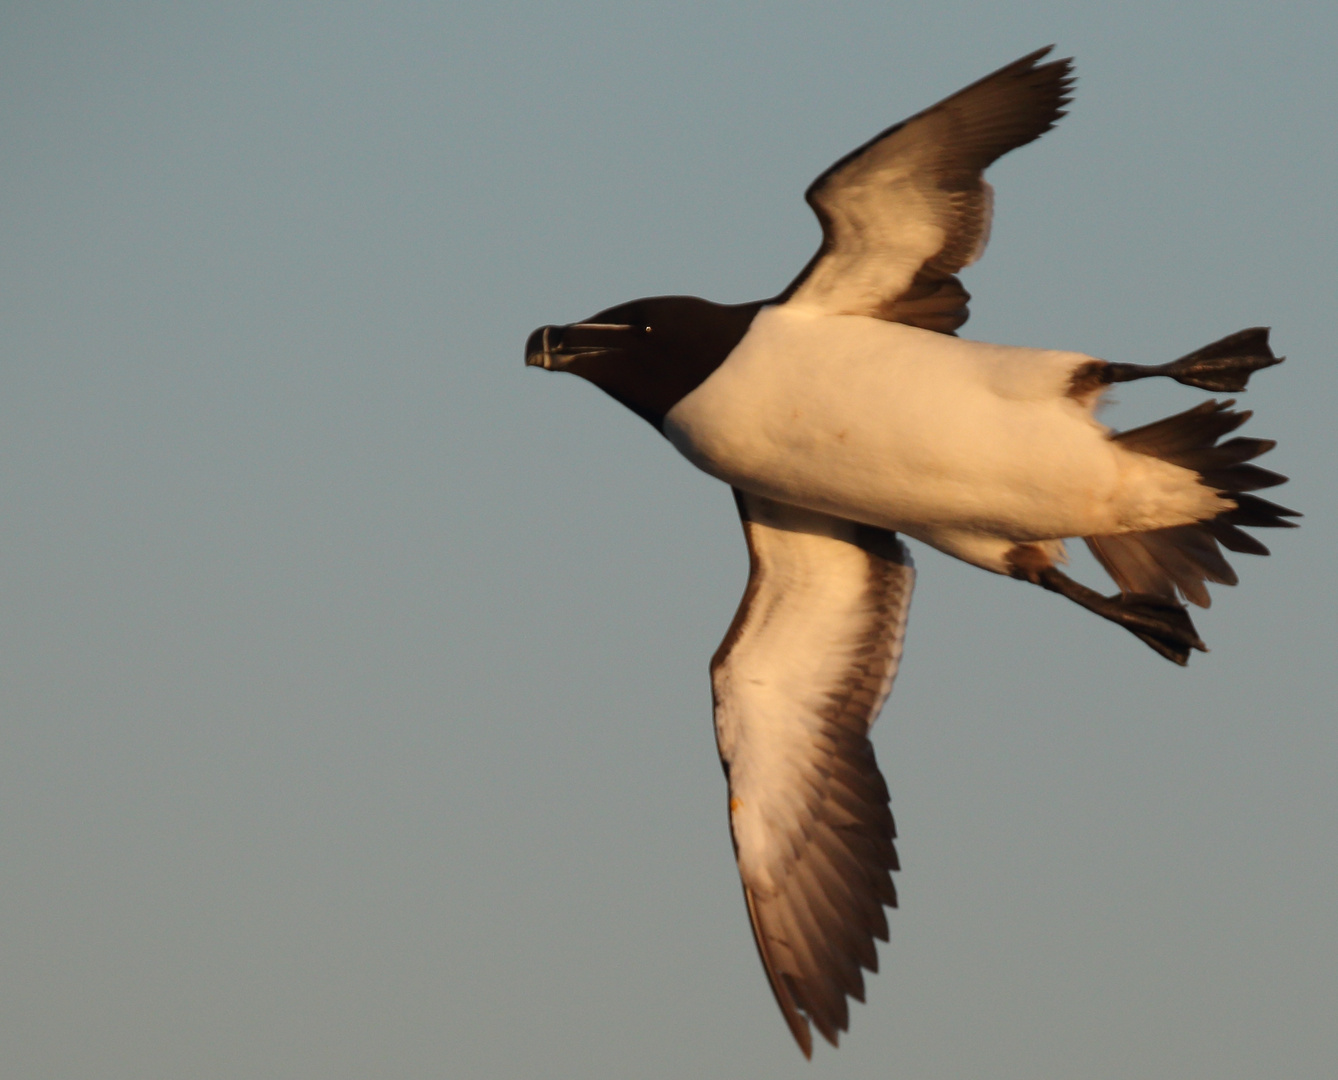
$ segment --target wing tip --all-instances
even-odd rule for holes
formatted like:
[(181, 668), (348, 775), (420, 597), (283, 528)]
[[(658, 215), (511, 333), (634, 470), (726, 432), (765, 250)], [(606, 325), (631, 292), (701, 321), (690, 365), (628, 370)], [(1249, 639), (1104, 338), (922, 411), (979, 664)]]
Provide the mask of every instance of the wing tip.
[(777, 969), (765, 943), (765, 935), (759, 922), (753, 892), (745, 882), (743, 890), (754, 938), (768, 981), (786, 1024), (806, 1060), (812, 1060), (813, 1046), (812, 1032), (809, 1021), (799, 1009), (785, 975)]
[(1052, 43), (1024, 56), (980, 80), (981, 83), (1007, 74), (1022, 75), (1039, 74), (1053, 80), (1056, 93), (1054, 121), (1050, 124), (1051, 129), (1058, 120), (1068, 113), (1062, 107), (1072, 103), (1073, 98), (1072, 92), (1078, 79), (1074, 71), (1074, 56), (1060, 57), (1041, 65), (1037, 62), (1050, 54), (1057, 47)]

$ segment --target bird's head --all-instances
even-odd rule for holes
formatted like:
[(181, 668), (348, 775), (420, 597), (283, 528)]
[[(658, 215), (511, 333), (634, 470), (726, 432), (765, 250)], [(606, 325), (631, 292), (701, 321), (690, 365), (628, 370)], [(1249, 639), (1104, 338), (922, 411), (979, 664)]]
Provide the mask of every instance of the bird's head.
[(721, 305), (690, 296), (642, 298), (607, 309), (578, 323), (541, 326), (530, 335), (526, 347), (526, 365), (575, 374), (595, 384), (659, 429), (667, 412), (716, 370), (744, 334), (761, 304)]

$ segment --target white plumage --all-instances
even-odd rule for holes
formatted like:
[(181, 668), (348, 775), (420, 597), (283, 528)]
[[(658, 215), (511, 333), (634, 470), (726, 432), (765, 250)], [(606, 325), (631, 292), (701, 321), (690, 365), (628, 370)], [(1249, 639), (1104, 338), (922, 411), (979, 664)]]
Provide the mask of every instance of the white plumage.
[(1194, 522), (1229, 507), (1194, 471), (1124, 449), (1092, 415), (1097, 395), (1073, 396), (1073, 374), (1094, 360), (1085, 354), (980, 343), (869, 317), (827, 314), (790, 303), (762, 310), (739, 345), (715, 372), (668, 413), (664, 432), (683, 454), (705, 471), (747, 492), (905, 533), (986, 569), (1008, 574), (1007, 553), (1019, 543), (1154, 529)]

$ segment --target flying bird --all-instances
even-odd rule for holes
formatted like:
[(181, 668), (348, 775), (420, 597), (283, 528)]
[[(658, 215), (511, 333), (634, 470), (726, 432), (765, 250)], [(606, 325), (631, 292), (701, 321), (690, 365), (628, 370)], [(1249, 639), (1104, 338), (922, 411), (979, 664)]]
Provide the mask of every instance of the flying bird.
[[(728, 815), (749, 918), (771, 989), (802, 1053), (812, 1056), (811, 1025), (834, 1045), (848, 1025), (848, 997), (864, 1001), (863, 970), (877, 971), (876, 939), (887, 941), (886, 907), (896, 907), (894, 823), (868, 732), (889, 693), (902, 651), (915, 571), (900, 533), (977, 566), (1057, 593), (1125, 629), (1177, 665), (1204, 647), (1184, 604), (1209, 605), (1205, 583), (1234, 584), (1237, 578), (1220, 549), (1263, 555), (1268, 549), (1240, 527), (1288, 527), (1296, 513), (1250, 493), (1286, 480), (1250, 462), (1275, 446), (1272, 440), (1228, 436), (1251, 415), (1217, 399), (1140, 428), (1116, 433), (1093, 416), (1109, 385), (1158, 375), (1213, 392), (1242, 392), (1252, 372), (1277, 364), (1264, 328), (1246, 329), (1169, 363), (1145, 367), (1072, 352), (990, 344), (959, 338), (970, 298), (956, 275), (980, 256), (988, 240), (993, 196), (982, 172), (1003, 154), (1037, 139), (1064, 116), (1073, 82), (1070, 59), (1044, 61), (1048, 47), (1023, 57), (871, 139), (822, 172), (805, 194), (822, 227), (821, 247), (790, 285), (770, 299), (731, 306), (679, 295), (632, 300), (572, 324), (541, 326), (527, 340), (526, 364), (582, 376), (648, 421), (694, 465), (732, 486), (750, 557), (750, 575), (741, 604), (710, 664), (717, 743), (728, 784)], [(1063, 574), (1064, 539), (1082, 537), (1120, 591), (1108, 597)]]

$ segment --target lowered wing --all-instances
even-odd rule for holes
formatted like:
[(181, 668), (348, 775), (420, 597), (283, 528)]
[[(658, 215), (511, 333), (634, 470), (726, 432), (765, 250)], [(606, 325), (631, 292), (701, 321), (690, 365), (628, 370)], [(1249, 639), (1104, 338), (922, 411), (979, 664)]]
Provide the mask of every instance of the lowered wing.
[(1051, 50), (1047, 47), (1022, 58), (884, 132), (835, 163), (810, 186), (805, 196), (820, 220), (824, 237), (819, 251), (779, 299), (831, 313), (867, 315), (952, 334), (967, 320), (968, 295), (954, 274), (980, 256), (989, 237), (993, 193), (982, 172), (1000, 156), (1041, 136), (1063, 116), (1072, 82), (1070, 59), (1037, 64)]
[(806, 1057), (812, 1054), (811, 1022), (832, 1044), (848, 1026), (847, 996), (863, 1001), (863, 969), (878, 970), (874, 938), (888, 940), (884, 905), (897, 905), (890, 872), (898, 868), (888, 792), (866, 735), (891, 689), (900, 656), (914, 575), (909, 555), (894, 533), (736, 491), (751, 559), (750, 579), (739, 610), (711, 665), (718, 746), (729, 784), (731, 830), (758, 951), (785, 1019)]

